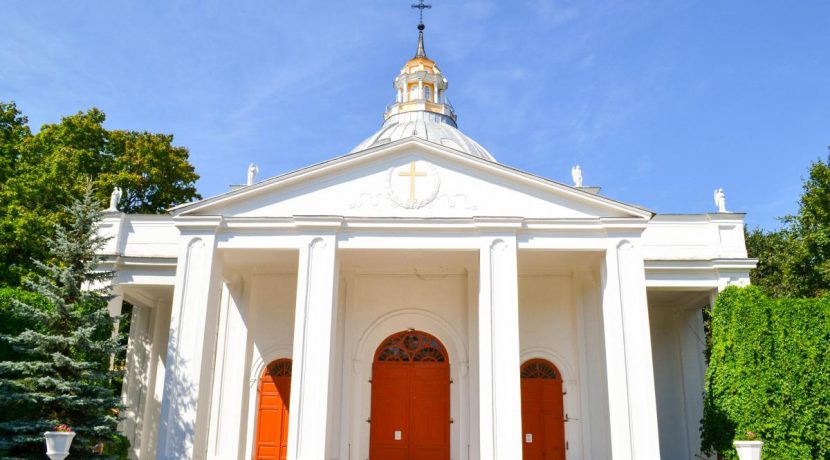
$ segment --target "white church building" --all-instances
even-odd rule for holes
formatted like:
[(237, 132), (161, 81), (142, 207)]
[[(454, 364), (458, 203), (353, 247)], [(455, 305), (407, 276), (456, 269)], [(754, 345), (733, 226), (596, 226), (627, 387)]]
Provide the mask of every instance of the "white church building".
[(747, 283), (756, 261), (746, 257), (743, 214), (716, 212), (708, 214), (660, 214), (604, 196), (595, 188), (582, 186), (581, 171), (573, 169), (575, 185), (559, 183), (500, 163), (487, 150), (458, 130), (455, 109), (446, 101), (447, 80), (424, 50), (422, 25), (417, 51), (394, 80), (397, 101), (387, 109), (382, 127), (346, 155), (172, 209), (165, 215), (106, 214), (102, 231), (112, 237), (104, 253), (106, 264), (117, 270), (114, 309), (124, 300), (133, 304), (121, 428), (132, 444), (131, 455), (138, 459), (451, 460), (689, 460), (701, 458), (699, 428), (705, 367), (703, 313), (724, 286)]

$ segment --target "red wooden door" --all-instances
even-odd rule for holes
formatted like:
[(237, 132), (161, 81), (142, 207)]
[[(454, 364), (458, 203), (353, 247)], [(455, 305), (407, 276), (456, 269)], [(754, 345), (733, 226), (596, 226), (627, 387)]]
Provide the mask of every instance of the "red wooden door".
[(542, 360), (530, 360), (521, 367), (521, 388), (523, 460), (565, 460), (566, 443), (565, 438), (565, 420), (563, 394), (563, 387), (561, 375), (556, 367), (548, 361)]
[(406, 331), (389, 337), (378, 349), (373, 367), (372, 384), (370, 443), (370, 460), (450, 460), (450, 386), (449, 365), (446, 351), (440, 341), (428, 334), (416, 331)]
[(287, 448), (291, 375), (291, 361), (286, 359), (272, 362), (265, 370), (260, 379), (258, 395), (258, 407), (255, 450), (254, 455), (255, 460), (285, 460), (287, 455)]

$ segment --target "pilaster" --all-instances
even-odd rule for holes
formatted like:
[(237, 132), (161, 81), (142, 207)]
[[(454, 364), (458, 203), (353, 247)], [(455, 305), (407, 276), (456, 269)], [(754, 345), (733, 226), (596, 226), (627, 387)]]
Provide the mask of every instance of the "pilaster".
[(521, 430), (520, 360), (516, 229), (521, 223), (502, 220), (498, 222), (483, 221), (479, 223), (481, 228), (478, 325), (479, 331), (479, 401), (480, 460), (514, 460), (522, 457)]
[(214, 381), (211, 399), (210, 432), (207, 449), (207, 459), (238, 458), (244, 451), (243, 435), (240, 431), (240, 422), (243, 418), (244, 411), (242, 399), (247, 383), (246, 358), (249, 351), (247, 346), (249, 337), (242, 310), (247, 307), (243, 302), (244, 292), (249, 287), (243, 285), (242, 278), (231, 281), (223, 282), (220, 306), (219, 321), (213, 376)]
[(616, 459), (660, 459), (650, 332), (643, 260), (639, 250), (631, 241), (612, 239), (607, 250), (602, 276), (603, 298), (603, 319), (605, 335), (606, 358), (612, 457)]
[(332, 338), (336, 321), (337, 275), (336, 232), (341, 220), (325, 218), (311, 218), (301, 226), (302, 235), (299, 256), (294, 336), (293, 341), (293, 360), (288, 447), (287, 458), (291, 460), (324, 460), (326, 456), (328, 418), (330, 413), (330, 395), (329, 388), (332, 351)]
[(216, 252), (216, 231), (222, 219), (218, 217), (196, 217), (175, 222), (181, 231), (179, 259), (170, 325), (165, 373), (164, 393), (159, 428), (157, 458), (174, 459), (180, 458), (195, 459), (204, 459), (207, 438), (212, 359), (214, 352), (221, 286), (222, 263)]
[(152, 310), (134, 303), (131, 316), (130, 327), (126, 355), (126, 366), (121, 396), (122, 403), (125, 407), (120, 421), (119, 428), (130, 440), (133, 445), (133, 451), (137, 450), (137, 440), (140, 445), (143, 417), (143, 403), (146, 398), (146, 389), (149, 379), (147, 374), (152, 330)]

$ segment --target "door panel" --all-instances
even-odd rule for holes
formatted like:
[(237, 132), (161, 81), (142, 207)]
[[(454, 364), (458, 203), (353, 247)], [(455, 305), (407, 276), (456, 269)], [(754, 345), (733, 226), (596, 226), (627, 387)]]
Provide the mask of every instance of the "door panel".
[(287, 452), (288, 424), (289, 416), (290, 386), (291, 381), (290, 372), (290, 362), (286, 360), (281, 360), (270, 364), (261, 377), (258, 394), (259, 400), (257, 417), (256, 440), (254, 456), (255, 460), (286, 460)]
[[(565, 420), (562, 380), (558, 370), (550, 362), (539, 360), (531, 360), (523, 366), (521, 378), (523, 455), (523, 460), (566, 460)], [(538, 368), (533, 373), (527, 368), (533, 364)]]
[(543, 457), (543, 432), (540, 414), (541, 398), (541, 389), (538, 380), (522, 379), (521, 384), (522, 430), (523, 460), (541, 460)]
[(411, 438), (410, 442), (411, 460), (436, 460), (449, 458), (449, 423), (450, 419), (449, 390), (449, 369), (447, 365), (441, 364), (414, 363), (411, 367), (412, 371), (411, 384)]
[(544, 456), (546, 459), (565, 460), (565, 438), (564, 423), (565, 417), (563, 403), (563, 388), (561, 379), (554, 380), (541, 380), (542, 414), (542, 424), (544, 428), (545, 436), (545, 451)]
[(449, 365), (444, 347), (437, 339), (428, 334), (416, 331), (404, 331), (387, 338), (377, 350), (373, 367), (372, 384), (370, 440), (370, 460), (450, 460), (450, 388)]
[[(374, 458), (394, 460), (408, 460), (409, 414), (409, 394), (410, 366), (400, 363), (387, 363), (380, 366), (374, 366), (372, 380), (372, 396), (370, 438), (371, 437), (370, 458)], [(396, 439), (396, 432), (400, 432), (399, 439)]]

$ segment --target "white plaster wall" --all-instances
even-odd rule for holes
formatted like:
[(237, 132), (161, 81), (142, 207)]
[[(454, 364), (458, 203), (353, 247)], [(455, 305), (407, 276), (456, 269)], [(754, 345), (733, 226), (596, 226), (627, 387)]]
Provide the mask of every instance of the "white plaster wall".
[(701, 308), (682, 308), (664, 305), (655, 305), (649, 307), (657, 410), (659, 429), (661, 457), (665, 459), (690, 460), (705, 458), (700, 453), (699, 421), (702, 416), (703, 393), (705, 366), (703, 354), (705, 347)]
[(519, 305), (521, 362), (536, 358), (546, 359), (554, 364), (562, 374), (564, 386), (564, 408), (569, 420), (566, 424), (566, 439), (568, 443), (567, 458), (584, 459), (582, 448), (582, 428), (583, 420), (580, 397), (582, 393), (579, 362), (579, 347), (577, 331), (579, 327), (579, 308), (575, 305), (571, 275), (526, 275), (519, 276)]
[(611, 458), (610, 410), (609, 406), (605, 335), (601, 301), (600, 283), (598, 273), (580, 273), (574, 277), (574, 291), (575, 305), (581, 309), (578, 319), (578, 328), (580, 352), (580, 386), (582, 405), (581, 409), (582, 421), (581, 426), (583, 434), (582, 452), (586, 460), (593, 459), (598, 460)]
[(744, 236), (744, 214), (716, 213), (714, 214), (679, 215), (657, 215), (650, 221), (642, 236), (643, 257), (647, 260), (704, 260), (726, 258), (736, 258), (741, 259), (747, 257)]
[(272, 361), (283, 358), (291, 358), (294, 326), (294, 316), (296, 293), (296, 273), (272, 275), (253, 275), (248, 278), (249, 291), (245, 297), (242, 316), (248, 335), (248, 363), (245, 368), (247, 383), (240, 398), (240, 403), (248, 407), (242, 411), (243, 418), (240, 422), (240, 431), (246, 434), (244, 442), (244, 458), (252, 458), (256, 420), (258, 379), (267, 365)]

